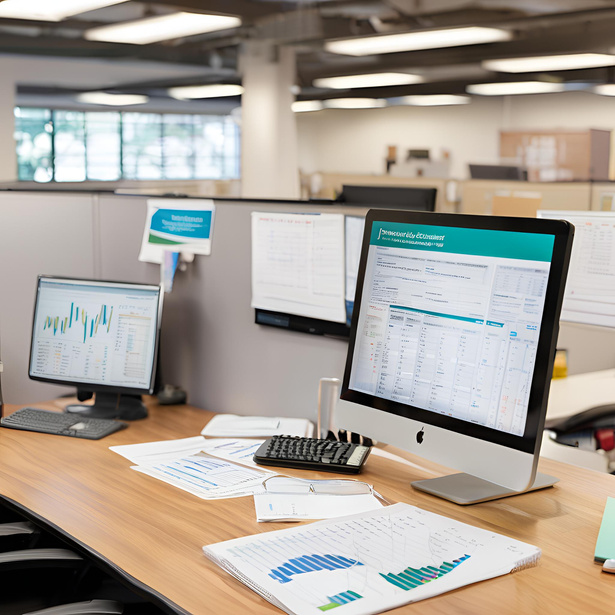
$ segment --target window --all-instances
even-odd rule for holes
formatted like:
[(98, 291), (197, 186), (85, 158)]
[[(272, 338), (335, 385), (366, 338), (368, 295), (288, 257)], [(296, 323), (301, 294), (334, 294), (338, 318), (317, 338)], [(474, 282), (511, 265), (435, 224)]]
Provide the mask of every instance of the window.
[(53, 156), (52, 139), (53, 126), (51, 120), (51, 111), (43, 109), (16, 108), (15, 112), (18, 167), (18, 179), (24, 181), (48, 182), (53, 179), (52, 160)]
[(164, 179), (231, 179), (239, 177), (240, 139), (238, 126), (227, 116), (217, 116), (123, 112), (93, 112), (40, 109), (17, 107), (15, 111), (18, 169), (18, 177), (20, 181), (63, 182), (91, 180), (110, 181), (125, 179), (149, 180)]

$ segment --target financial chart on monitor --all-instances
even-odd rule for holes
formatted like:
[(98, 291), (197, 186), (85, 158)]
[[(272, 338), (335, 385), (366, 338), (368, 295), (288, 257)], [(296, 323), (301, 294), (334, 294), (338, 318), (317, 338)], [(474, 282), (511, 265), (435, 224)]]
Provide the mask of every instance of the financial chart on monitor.
[(158, 292), (153, 288), (143, 288), (119, 285), (109, 286), (79, 282), (60, 282), (42, 279), (39, 286), (33, 330), (30, 372), (32, 376), (62, 381), (78, 382), (145, 389), (149, 389), (155, 352), (158, 306)]
[(553, 236), (514, 232), (376, 222), (372, 228), (350, 383), (353, 390), (398, 402), (521, 436), (524, 432), (553, 248)]
[(615, 327), (615, 212), (559, 211), (543, 211), (538, 212), (538, 217), (569, 220), (575, 227), (575, 233), (561, 316), (561, 320), (587, 324)]

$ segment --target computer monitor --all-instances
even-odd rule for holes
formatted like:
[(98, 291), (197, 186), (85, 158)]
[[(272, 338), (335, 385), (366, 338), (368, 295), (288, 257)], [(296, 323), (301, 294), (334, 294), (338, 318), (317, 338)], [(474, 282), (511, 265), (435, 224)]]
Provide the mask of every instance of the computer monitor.
[(59, 384), (76, 386), (81, 398), (87, 399), (88, 393), (95, 393), (94, 405), (69, 405), (66, 412), (77, 412), (87, 416), (133, 420), (147, 416), (147, 411), (139, 395), (153, 393), (160, 325), (161, 301), (160, 287), (155, 285), (75, 279), (46, 276), (38, 277), (30, 350), (29, 375), (31, 379)]
[(338, 201), (346, 204), (374, 208), (397, 209), (406, 209), (420, 211), (435, 211), (437, 189), (399, 186), (367, 186), (343, 185)]
[(470, 175), (471, 179), (500, 180), (528, 181), (527, 169), (518, 166), (504, 165), (469, 164)]
[(412, 486), (465, 505), (552, 484), (555, 479), (541, 475), (535, 478), (556, 343), (558, 324), (573, 235), (573, 226), (564, 221), (393, 211), (369, 210), (366, 220), (345, 374), (336, 413), (336, 426), (405, 449), (463, 473), (416, 483)]

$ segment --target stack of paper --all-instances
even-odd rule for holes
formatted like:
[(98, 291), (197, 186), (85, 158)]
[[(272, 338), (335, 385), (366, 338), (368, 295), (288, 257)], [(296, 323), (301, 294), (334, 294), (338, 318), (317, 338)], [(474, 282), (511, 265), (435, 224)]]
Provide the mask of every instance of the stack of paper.
[(216, 437), (227, 437), (266, 438), (274, 435), (311, 436), (313, 432), (313, 424), (306, 419), (299, 418), (277, 417), (240, 416), (231, 414), (217, 414), (208, 423), (200, 433), (205, 436)]
[(200, 436), (176, 440), (110, 447), (110, 449), (137, 464), (132, 469), (156, 478), (204, 499), (212, 499), (238, 497), (264, 492), (263, 481), (276, 473), (255, 468), (250, 468), (225, 460), (233, 457), (233, 451), (239, 458), (243, 452), (240, 447), (226, 447), (226, 457), (222, 459), (207, 455), (208, 448), (216, 448)]
[(341, 612), (362, 615), (377, 613), (427, 598), (536, 563), (542, 553), (537, 547), (488, 531), (471, 526), (404, 504), (396, 504), (376, 511), (241, 538), (203, 547), (205, 555), (271, 602), (288, 613), (300, 615), (315, 615), (343, 605)]

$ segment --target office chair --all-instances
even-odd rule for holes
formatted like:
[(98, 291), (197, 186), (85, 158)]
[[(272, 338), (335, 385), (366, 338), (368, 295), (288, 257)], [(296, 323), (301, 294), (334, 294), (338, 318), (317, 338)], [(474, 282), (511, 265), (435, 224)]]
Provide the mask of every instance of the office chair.
[(123, 605), (118, 602), (110, 600), (93, 600), (56, 606), (35, 611), (31, 611), (22, 615), (121, 615), (124, 611)]

